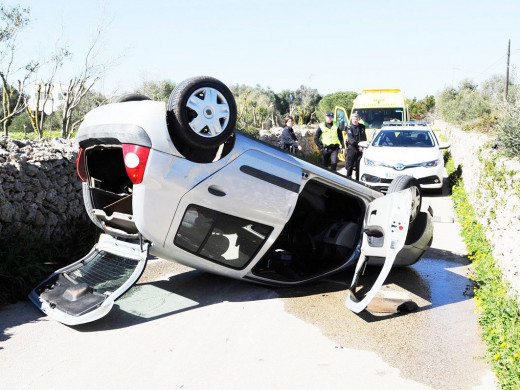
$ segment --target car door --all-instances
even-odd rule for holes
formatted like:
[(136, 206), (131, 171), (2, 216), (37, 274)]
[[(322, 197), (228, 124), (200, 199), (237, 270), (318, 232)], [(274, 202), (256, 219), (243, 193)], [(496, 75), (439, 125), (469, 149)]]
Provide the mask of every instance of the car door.
[[(346, 145), (346, 127), (348, 127), (349, 123), (348, 115), (347, 114), (346, 109), (340, 106), (336, 106), (334, 109), (334, 121), (340, 126), (342, 121), (343, 123), (343, 138)], [(341, 161), (345, 161), (345, 156), (342, 152), (338, 154), (338, 159)]]
[(29, 295), (32, 302), (45, 313), (56, 320), (68, 325), (77, 325), (93, 321), (106, 315), (111, 309), (115, 300), (131, 288), (140, 277), (145, 267), (148, 254), (148, 243), (140, 241), (129, 241), (116, 238), (106, 234), (101, 234), (97, 243), (85, 257), (70, 265), (56, 271), (36, 287)]
[[(187, 192), (180, 201), (167, 238), (164, 251), (175, 254), (177, 259), (197, 268), (214, 267), (225, 267), (229, 270), (244, 270), (252, 260), (274, 241), (292, 215), (298, 199), (302, 180), (302, 168), (285, 160), (258, 150), (247, 150), (234, 160)], [(251, 245), (251, 240), (255, 241), (254, 250), (248, 250), (243, 254), (243, 249)], [(231, 249), (222, 254), (218, 247)], [(222, 245), (212, 245), (218, 241), (223, 241)], [(248, 245), (239, 245), (245, 241), (250, 241)], [(240, 232), (251, 239), (241, 237)], [(232, 251), (237, 245), (239, 250)], [(223, 234), (228, 242), (221, 238)], [(287, 158), (285, 152), (282, 157)]]
[[(369, 204), (365, 216), (361, 252), (345, 304), (353, 312), (358, 313), (364, 310), (377, 293), (387, 277), (399, 252), (404, 246), (408, 231), (412, 205), (412, 189), (406, 189), (376, 199)], [(375, 281), (367, 283), (360, 283), (360, 279), (365, 270), (369, 257), (378, 257), (386, 259)]]

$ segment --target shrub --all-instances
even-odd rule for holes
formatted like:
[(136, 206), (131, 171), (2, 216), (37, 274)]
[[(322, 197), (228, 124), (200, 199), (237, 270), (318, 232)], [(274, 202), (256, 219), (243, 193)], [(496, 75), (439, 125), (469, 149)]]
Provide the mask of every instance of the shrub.
[(503, 152), (509, 157), (515, 157), (520, 155), (520, 100), (513, 103), (504, 103), (498, 108), (499, 114), (499, 119), (495, 125), (495, 129), (498, 140), (503, 149)]

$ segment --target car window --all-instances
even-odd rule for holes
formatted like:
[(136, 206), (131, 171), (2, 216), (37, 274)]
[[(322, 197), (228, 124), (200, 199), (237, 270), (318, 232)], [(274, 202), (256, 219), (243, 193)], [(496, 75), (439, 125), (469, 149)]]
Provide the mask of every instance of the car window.
[(234, 268), (243, 268), (253, 257), (267, 239), (273, 229), (272, 227), (226, 214), (197, 205), (189, 205), (186, 211), (174, 240), (175, 245), (195, 254), (215, 262)]
[(372, 144), (374, 146), (403, 147), (433, 147), (435, 144), (430, 132), (422, 130), (408, 130), (404, 131), (402, 130), (398, 131), (394, 130), (382, 130), (377, 135)]

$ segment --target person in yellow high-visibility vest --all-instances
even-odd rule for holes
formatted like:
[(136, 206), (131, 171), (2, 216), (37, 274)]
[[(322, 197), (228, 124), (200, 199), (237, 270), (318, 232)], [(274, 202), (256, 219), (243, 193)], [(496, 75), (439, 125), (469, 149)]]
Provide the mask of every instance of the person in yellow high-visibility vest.
[(315, 133), (314, 142), (322, 152), (322, 163), (324, 167), (329, 168), (329, 164), (332, 171), (336, 171), (339, 152), (344, 153), (344, 143), (342, 130), (338, 124), (333, 121), (333, 114), (331, 111), (327, 111), (325, 118), (325, 122), (320, 123)]

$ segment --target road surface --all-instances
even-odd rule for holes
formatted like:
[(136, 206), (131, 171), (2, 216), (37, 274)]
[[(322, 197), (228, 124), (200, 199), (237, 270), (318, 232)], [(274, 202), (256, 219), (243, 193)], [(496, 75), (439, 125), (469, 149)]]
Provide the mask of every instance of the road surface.
[(465, 254), (449, 196), (426, 196), (423, 201), (423, 208), (431, 204), (435, 213), (435, 232), (432, 247), (417, 264), (409, 268), (393, 270), (382, 289), (383, 293), (400, 293), (412, 298), (419, 307), (417, 311), (405, 314), (354, 314), (345, 307), (346, 290), (353, 272), (347, 272), (309, 286), (287, 289), (273, 289), (211, 275), (158, 259), (151, 261), (139, 282), (106, 317), (96, 322), (76, 327), (68, 327), (49, 319), (27, 301), (0, 308), (0, 368), (2, 389), (132, 389), (136, 388), (205, 390), (210, 389), (281, 389), (496, 389), (493, 373), (482, 358), (485, 348), (480, 337)]

